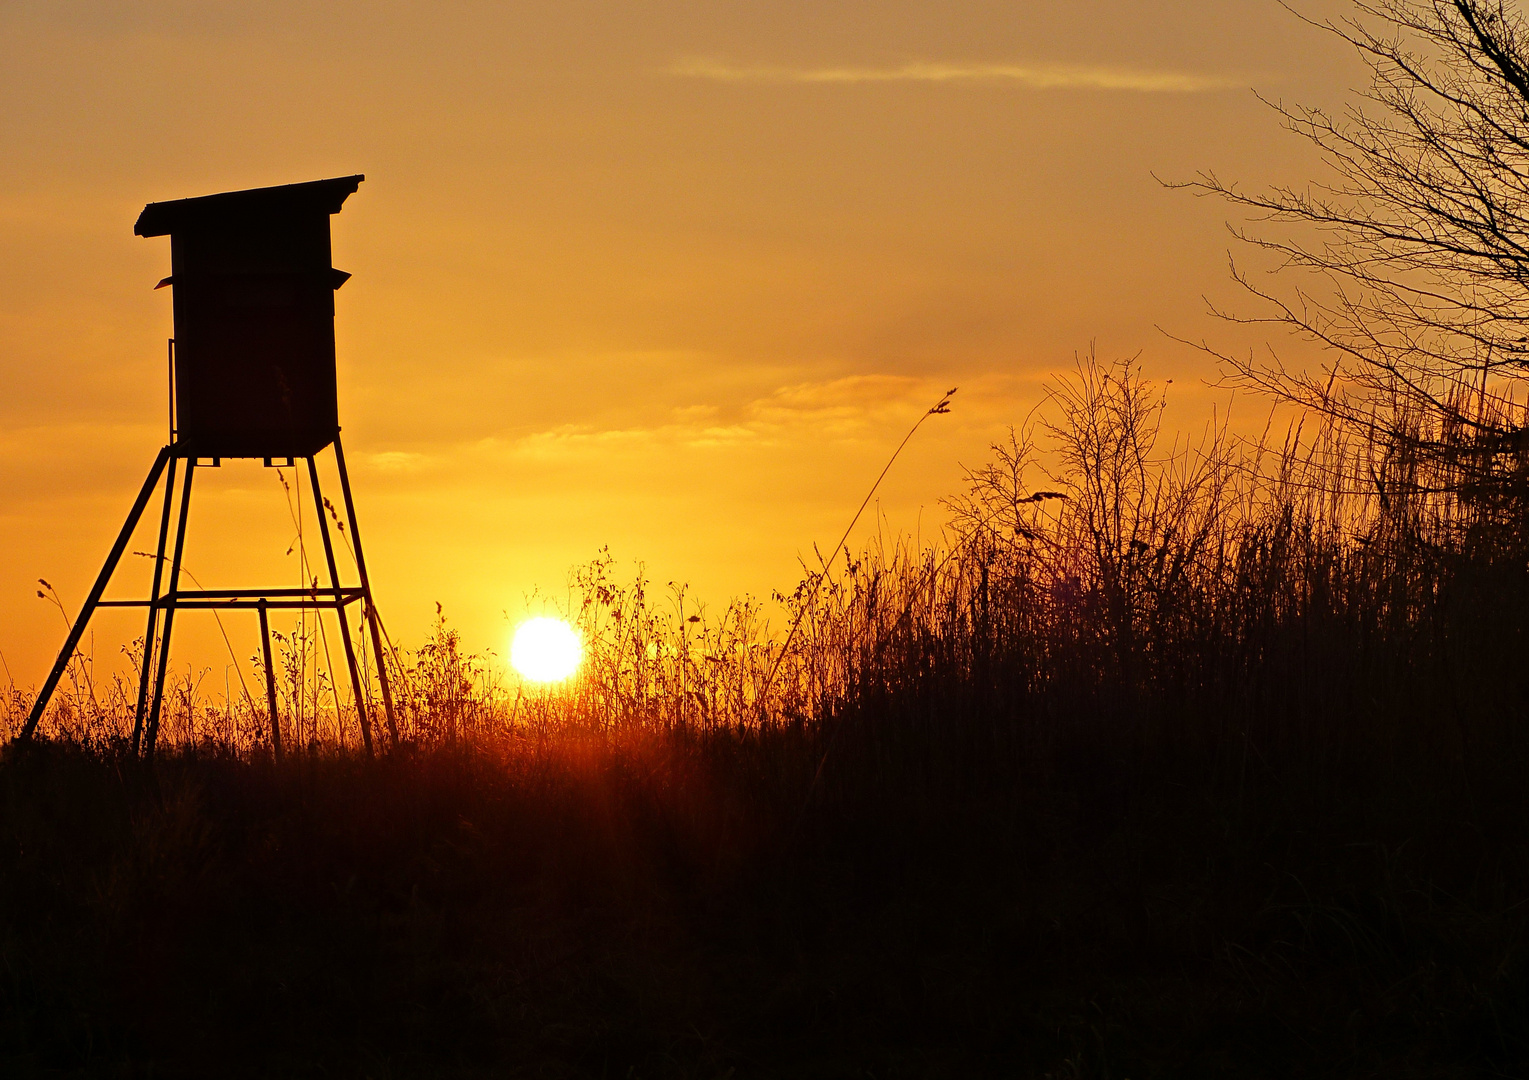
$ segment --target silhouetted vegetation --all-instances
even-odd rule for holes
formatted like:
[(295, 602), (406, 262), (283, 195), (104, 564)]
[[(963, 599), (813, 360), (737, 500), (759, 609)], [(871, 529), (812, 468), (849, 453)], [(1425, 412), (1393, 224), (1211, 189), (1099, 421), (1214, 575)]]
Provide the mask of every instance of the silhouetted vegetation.
[(419, 653), (397, 656), (404, 743), (368, 764), (331, 710), (278, 771), (265, 749), (260, 713), (181, 697), (154, 770), (126, 757), (111, 698), (61, 700), (50, 741), (0, 767), (3, 1050), (9, 1071), (182, 1075), (229, 1071), (366, 1075), (1158, 1075), (1518, 1075), (1529, 1061), (1529, 844), (1523, 727), (1529, 591), (1522, 506), (1439, 489), (1412, 443), (1355, 443), (1331, 425), (1272, 447), (1243, 447), (1213, 428), (1195, 445), (1156, 446), (1161, 399), (1130, 365), (1084, 362), (1055, 388), (1051, 427), (1014, 435), (955, 503), (955, 539), (942, 550), (871, 550), (808, 578), (786, 602), (806, 611), (788, 656), (746, 603), (715, 617), (616, 580), (607, 558), (578, 575), (590, 655), (578, 681), (551, 693), (500, 688), (443, 624)]
[[(1413, 439), (1415, 455), (1436, 454), (1457, 480), (1479, 489), (1524, 483), (1522, 428), (1509, 413), (1481, 408), (1477, 396), (1523, 389), (1529, 307), (1525, 271), (1529, 218), (1529, 31), (1520, 9), (1501, 0), (1355, 0), (1348, 16), (1313, 24), (1351, 47), (1370, 72), (1370, 84), (1342, 111), (1269, 102), (1284, 126), (1315, 150), (1326, 168), (1311, 182), (1253, 190), (1206, 173), (1184, 187), (1253, 214), (1256, 223), (1233, 228), (1246, 247), (1273, 256), (1278, 279), (1266, 282), (1234, 265), (1233, 276), (1257, 302), (1252, 313), (1221, 313), (1236, 321), (1279, 326), (1325, 347), (1321, 371), (1289, 368), (1273, 351), (1265, 358), (1212, 352), (1237, 381), (1358, 427), (1385, 425), (1385, 440)], [(1456, 454), (1462, 435), (1472, 439), (1472, 454)]]

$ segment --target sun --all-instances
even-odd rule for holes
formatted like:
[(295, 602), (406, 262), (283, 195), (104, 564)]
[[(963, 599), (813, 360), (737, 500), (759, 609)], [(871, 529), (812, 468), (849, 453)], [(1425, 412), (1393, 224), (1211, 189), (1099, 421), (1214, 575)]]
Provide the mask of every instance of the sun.
[(510, 651), (511, 663), (518, 673), (530, 681), (548, 683), (561, 681), (575, 673), (582, 659), (582, 643), (576, 630), (564, 620), (551, 617), (533, 617), (521, 623), (514, 634)]

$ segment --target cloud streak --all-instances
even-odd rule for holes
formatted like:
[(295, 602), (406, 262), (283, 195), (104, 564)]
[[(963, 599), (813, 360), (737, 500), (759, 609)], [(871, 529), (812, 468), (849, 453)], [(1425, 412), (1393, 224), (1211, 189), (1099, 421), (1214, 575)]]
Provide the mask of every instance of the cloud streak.
[(1102, 65), (930, 62), (918, 61), (892, 67), (851, 66), (807, 68), (765, 65), (742, 66), (705, 58), (682, 58), (664, 70), (672, 76), (730, 83), (820, 84), (915, 83), (972, 83), (1009, 84), (1037, 90), (1085, 90), (1154, 93), (1195, 93), (1240, 88), (1244, 83), (1224, 77), (1172, 71), (1158, 71)]

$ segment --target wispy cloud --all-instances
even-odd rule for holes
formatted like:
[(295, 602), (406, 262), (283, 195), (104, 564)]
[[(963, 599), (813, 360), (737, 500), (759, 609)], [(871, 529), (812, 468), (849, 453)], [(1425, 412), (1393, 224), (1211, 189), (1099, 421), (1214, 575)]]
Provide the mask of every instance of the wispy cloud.
[(370, 455), (370, 464), (381, 472), (406, 472), (419, 471), (426, 463), (426, 456), (418, 452), (396, 451), (384, 451)]
[(846, 66), (810, 68), (764, 65), (738, 65), (707, 58), (682, 58), (664, 70), (672, 76), (736, 83), (849, 84), (907, 82), (948, 83), (966, 82), (1007, 83), (1031, 89), (1065, 89), (1168, 93), (1193, 93), (1229, 89), (1245, 85), (1240, 81), (1212, 75), (1100, 65), (936, 62), (919, 61), (891, 67)]
[[(601, 429), (575, 423), (513, 436), (492, 436), (472, 442), (470, 454), (498, 460), (524, 460), (540, 464), (610, 460), (621, 455), (629, 459), (644, 452), (671, 452), (676, 448), (720, 450), (824, 444), (879, 444), (938, 397), (940, 381), (896, 375), (870, 374), (782, 386), (771, 393), (723, 408), (712, 405), (694, 405), (670, 410), (666, 417), (651, 425)], [(391, 452), (373, 456), (373, 465), (392, 471), (416, 467), (418, 456)]]

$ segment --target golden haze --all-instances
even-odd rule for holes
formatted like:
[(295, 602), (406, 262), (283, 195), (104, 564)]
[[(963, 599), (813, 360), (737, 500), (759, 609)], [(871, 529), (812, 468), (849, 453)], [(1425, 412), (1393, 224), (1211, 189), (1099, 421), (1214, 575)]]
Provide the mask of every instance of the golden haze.
[[(416, 637), (440, 601), (470, 646), (502, 649), (530, 591), (561, 597), (567, 569), (604, 546), (711, 601), (792, 584), (799, 554), (831, 544), (898, 437), (947, 385), (962, 386), (953, 414), (926, 428), (884, 487), (876, 529), (931, 533), (965, 463), (1036, 403), (1043, 380), (1094, 339), (1105, 356), (1143, 352), (1148, 374), (1175, 380), (1175, 417), (1198, 424), (1212, 399), (1205, 360), (1154, 329), (1240, 348), (1261, 340), (1210, 321), (1200, 296), (1237, 301), (1225, 273), (1224, 210), (1157, 185), (1205, 167), (1254, 182), (1305, 180), (1315, 166), (1251, 93), (1338, 105), (1360, 65), (1272, 2), (1058, 4), (960, 3), (304, 5), (13, 3), (0, 8), (0, 479), (5, 550), (0, 562), (0, 652), (19, 686), (39, 681), (64, 631), (59, 612), (35, 597), (35, 578), (48, 577), (74, 613), (163, 435), (168, 295), (150, 288), (168, 269), (168, 245), (131, 235), (143, 202), (358, 172), (369, 180), (334, 221), (336, 265), (356, 276), (337, 297), (342, 416), (379, 601), (395, 632)], [(187, 565), (205, 584), (292, 580), (291, 530), (275, 475), (244, 462), (199, 479)], [(185, 619), (176, 660), (225, 657), (209, 620)], [(97, 621), (98, 656), (139, 632), (137, 615)]]

